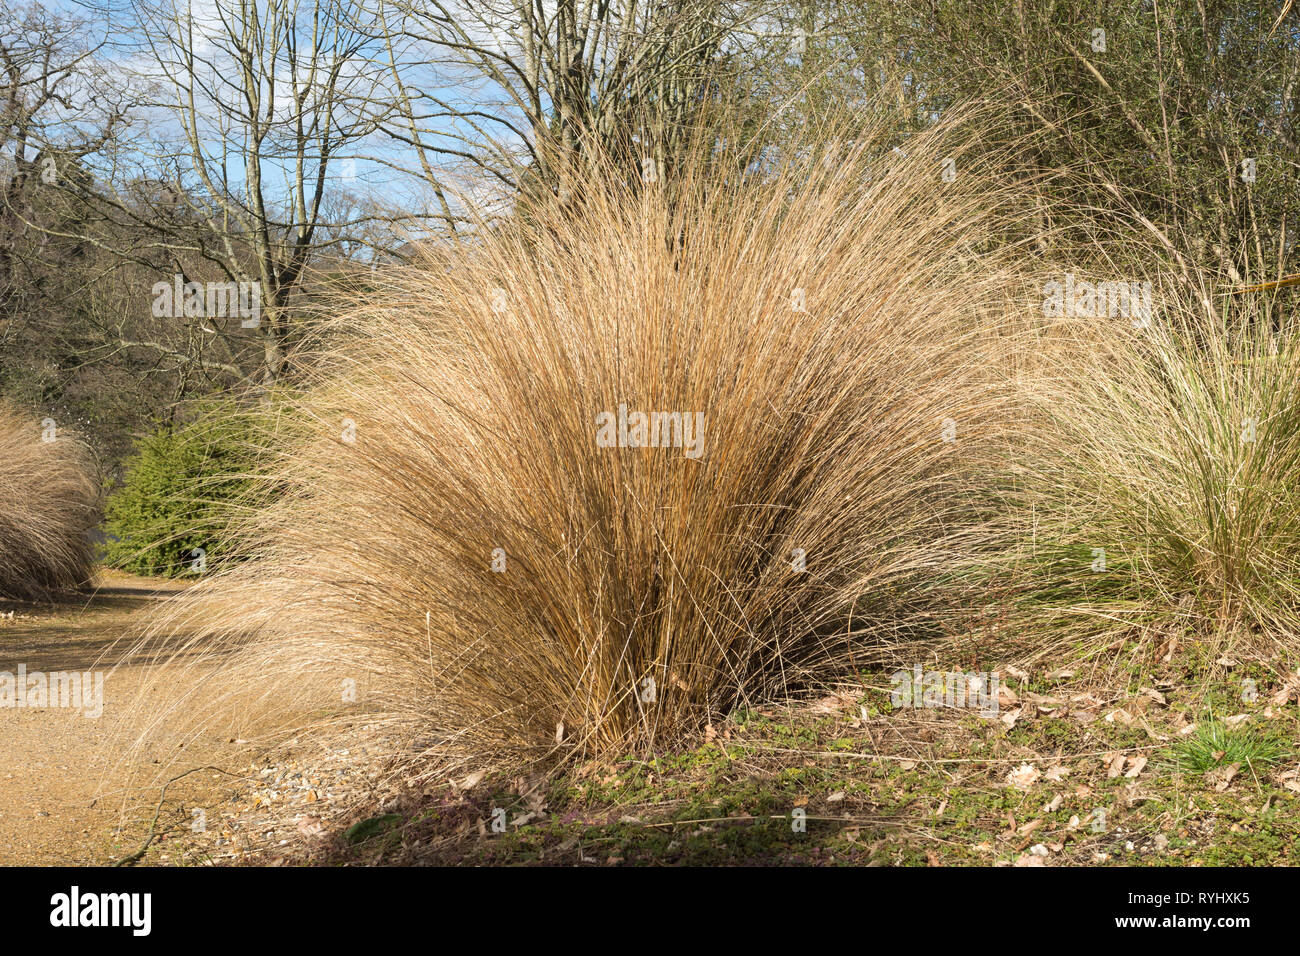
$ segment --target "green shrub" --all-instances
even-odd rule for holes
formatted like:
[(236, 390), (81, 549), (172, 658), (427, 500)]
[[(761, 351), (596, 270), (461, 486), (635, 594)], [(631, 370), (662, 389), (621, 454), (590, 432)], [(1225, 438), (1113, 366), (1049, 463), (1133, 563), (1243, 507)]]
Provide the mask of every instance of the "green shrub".
[(226, 403), (206, 407), (196, 420), (176, 428), (162, 428), (144, 437), (127, 463), (123, 484), (107, 499), (105, 560), (115, 567), (141, 574), (174, 576), (199, 573), (230, 557), (232, 546), (231, 524), (264, 488), (259, 477), (262, 443), (269, 417), (264, 409), (250, 409)]

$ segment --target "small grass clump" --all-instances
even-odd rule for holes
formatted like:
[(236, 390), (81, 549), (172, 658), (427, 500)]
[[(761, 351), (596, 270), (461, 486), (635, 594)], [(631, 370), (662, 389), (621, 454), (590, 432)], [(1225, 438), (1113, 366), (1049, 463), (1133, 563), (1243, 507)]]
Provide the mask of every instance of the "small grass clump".
[(1201, 774), (1236, 763), (1256, 775), (1287, 760), (1294, 752), (1286, 741), (1275, 736), (1262, 734), (1246, 726), (1231, 727), (1222, 719), (1210, 718), (1199, 723), (1193, 733), (1170, 748), (1167, 755), (1175, 770), (1195, 774)]

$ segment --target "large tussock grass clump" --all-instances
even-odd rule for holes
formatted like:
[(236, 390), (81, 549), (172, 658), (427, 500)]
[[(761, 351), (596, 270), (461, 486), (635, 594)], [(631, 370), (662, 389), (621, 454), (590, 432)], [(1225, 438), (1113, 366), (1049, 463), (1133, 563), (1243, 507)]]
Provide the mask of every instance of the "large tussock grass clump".
[[(234, 715), (241, 735), (315, 710), (339, 712), (342, 682), (351, 678), (368, 721), (402, 736), (414, 759), (486, 763), (552, 755), (604, 755), (669, 742), (737, 705), (784, 695), (835, 676), (899, 643), (935, 636), (982, 581), (964, 574), (1000, 542), (990, 474), (1004, 467), (1016, 418), (1015, 313), (1027, 284), (1005, 239), (1014, 234), (1015, 196), (994, 177), (967, 171), (945, 183), (944, 158), (963, 163), (959, 134), (948, 128), (910, 139), (902, 152), (868, 130), (849, 145), (809, 148), (799, 162), (722, 181), (727, 159), (693, 162), (646, 185), (612, 169), (585, 169), (562, 206), (532, 208), (427, 267), (385, 274), (382, 291), (339, 323), (352, 334), (333, 357), (336, 371), (301, 408), (315, 435), (287, 450), (282, 476), (289, 493), (249, 527), (251, 562), (201, 584), (156, 627), (166, 653), (203, 644), (220, 656), (222, 670), (199, 685), (165, 668), (153, 692), (184, 687), (170, 707), (150, 706), (150, 733), (182, 723), (199, 736)], [(664, 432), (669, 447), (621, 447), (620, 408), (636, 443), (636, 412), (672, 412), (690, 432)]]
[(1281, 304), (1261, 297), (1215, 294), (1207, 277), (1180, 281), (1168, 270), (1151, 272), (1152, 306), (1149, 320), (1083, 316), (1055, 318), (1043, 349), (1073, 358), (1038, 379), (1044, 418), (1027, 433), (1034, 447), (1026, 461), (1025, 531), (1020, 552), (1033, 572), (1029, 599), (1035, 610), (1026, 623), (1044, 635), (1076, 639), (1090, 632), (1144, 634), (1150, 626), (1172, 625), (1232, 642), (1249, 633), (1285, 643), (1300, 633), (1300, 334)]
[(99, 485), (96, 473), (85, 447), (55, 425), (52, 429), (6, 405), (0, 403), (0, 597), (35, 601), (88, 582), (93, 573), (92, 548), (87, 533), (98, 518)]

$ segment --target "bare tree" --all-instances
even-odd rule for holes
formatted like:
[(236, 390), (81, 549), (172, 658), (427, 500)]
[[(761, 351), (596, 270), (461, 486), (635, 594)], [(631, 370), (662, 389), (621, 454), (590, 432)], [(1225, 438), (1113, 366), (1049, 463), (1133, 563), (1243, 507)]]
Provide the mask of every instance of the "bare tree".
[(416, 168), (440, 202), (440, 214), (453, 225), (461, 218), (449, 195), (496, 187), (503, 198), (530, 187), (558, 190), (557, 169), (569, 168), (587, 137), (637, 163), (652, 158), (661, 169), (671, 165), (689, 126), (728, 73), (729, 65), (772, 4), (690, 0), (375, 0), (376, 20), (382, 24), (389, 78), (397, 111), (384, 129), (390, 138), (415, 152)]
[(134, 249), (116, 251), (138, 264), (165, 258), (187, 283), (193, 269), (258, 292), (257, 315), (178, 314), (176, 318), (201, 319), (201, 331), (224, 340), (231, 364), (250, 368), (265, 387), (275, 384), (285, 372), (287, 356), (303, 329), (294, 301), (312, 264), (355, 245), (354, 239), (381, 211), (371, 207), (356, 217), (331, 219), (329, 215), (351, 207), (328, 199), (348, 189), (356, 149), (387, 119), (376, 46), (361, 10), (350, 0), (220, 0), (211, 4), (162, 1), (133, 4), (134, 29), (128, 36), (126, 77), (136, 95), (138, 114), (150, 118), (151, 139), (140, 138), (102, 159), (103, 182), (87, 198), (108, 209), (113, 220), (150, 238)]
[(46, 238), (40, 228), (51, 220), (38, 214), (37, 192), (49, 200), (59, 179), (76, 176), (78, 159), (101, 149), (121, 127), (127, 110), (120, 95), (103, 83), (85, 21), (33, 5), (0, 9), (0, 318), (11, 321), (23, 307), (21, 301), (32, 288), (31, 273), (49, 264), (47, 257), (35, 262), (33, 250), (45, 252)]

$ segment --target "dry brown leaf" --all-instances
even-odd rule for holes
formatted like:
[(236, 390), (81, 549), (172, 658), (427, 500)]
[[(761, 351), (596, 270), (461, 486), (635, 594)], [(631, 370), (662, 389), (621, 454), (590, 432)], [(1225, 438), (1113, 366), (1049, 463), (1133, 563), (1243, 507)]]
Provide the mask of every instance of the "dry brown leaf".
[(843, 692), (830, 695), (819, 700), (812, 705), (811, 710), (815, 713), (830, 715), (838, 714), (842, 712), (851, 711), (857, 703), (857, 695), (853, 693)]
[(1205, 774), (1207, 782), (1212, 783), (1216, 792), (1222, 792), (1226, 791), (1242, 766), (1238, 761), (1224, 767), (1216, 768)]
[(453, 782), (453, 788), (466, 791), (473, 789), (485, 778), (485, 771), (478, 771), (468, 775), (458, 782)]
[(1017, 858), (1014, 864), (1015, 867), (1036, 866), (1047, 866), (1046, 859), (1048, 855), (1048, 850), (1046, 846), (1042, 844), (1036, 844), (1026, 853)]
[(1157, 650), (1157, 654), (1162, 662), (1169, 663), (1172, 659), (1178, 645), (1178, 637), (1176, 634), (1170, 636)]
[(1027, 763), (1022, 763), (1019, 767), (1009, 772), (1006, 779), (1007, 783), (1014, 788), (1026, 791), (1031, 789), (1041, 774), (1038, 769)]

